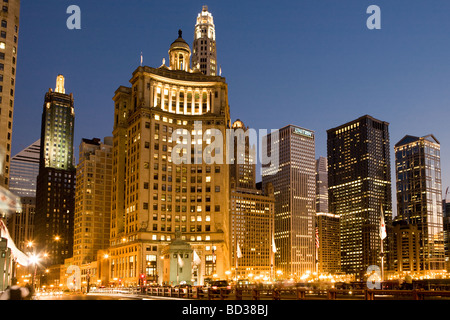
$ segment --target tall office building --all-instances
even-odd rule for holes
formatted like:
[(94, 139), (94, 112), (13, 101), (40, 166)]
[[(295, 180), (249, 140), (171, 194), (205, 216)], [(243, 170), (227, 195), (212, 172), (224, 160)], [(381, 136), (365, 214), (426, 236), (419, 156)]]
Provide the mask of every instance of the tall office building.
[(213, 16), (208, 10), (208, 6), (203, 6), (202, 12), (198, 14), (197, 21), (195, 28), (193, 47), (192, 64), (193, 68), (199, 66), (199, 70), (206, 75), (214, 76), (218, 74), (217, 65), (217, 56), (216, 45), (215, 28)]
[(317, 252), (318, 256), (318, 272), (323, 273), (329, 273), (333, 274), (341, 271), (340, 233), (340, 220), (338, 215), (330, 214), (332, 213), (317, 212), (316, 219), (318, 238), (319, 239)]
[[(265, 190), (235, 189), (231, 189), (230, 229), (231, 237), (231, 259), (232, 263), (231, 270), (231, 277), (237, 279), (249, 279), (251, 276), (262, 279), (271, 279), (274, 275), (275, 270), (272, 240), (274, 233), (274, 210), (275, 200), (272, 187)], [(238, 257), (238, 243), (241, 257)]]
[(316, 224), (318, 240), (317, 257), (318, 261), (318, 272), (323, 273), (336, 273), (340, 271), (340, 238), (339, 217), (340, 216), (328, 213), (328, 171), (327, 158), (321, 157), (316, 160)]
[(11, 148), (15, 91), (17, 61), (19, 28), (20, 6), (20, 0), (11, 0), (7, 1), (3, 1), (0, 16), (1, 23), (0, 28), (0, 186), (8, 188), (9, 183)]
[(232, 127), (234, 143), (233, 154), (230, 163), (230, 180), (231, 188), (250, 189), (255, 189), (256, 185), (256, 150), (254, 145), (251, 145), (249, 130), (239, 118), (233, 123)]
[(122, 283), (137, 284), (142, 274), (147, 281), (161, 283), (167, 276), (163, 260), (173, 258), (163, 253), (177, 233), (181, 233), (177, 241), (186, 241), (200, 258), (198, 277), (194, 282), (199, 283), (215, 274), (222, 279), (226, 277), (225, 272), (230, 270), (229, 255), (229, 166), (225, 164), (225, 139), (222, 144), (217, 139), (214, 153), (211, 144), (213, 131), (218, 129), (224, 138), (230, 125), (227, 82), (222, 77), (205, 75), (190, 68), (191, 50), (179, 30), (179, 37), (171, 44), (169, 52), (170, 64), (156, 68), (141, 66), (134, 71), (130, 87), (121, 86), (116, 91), (113, 99), (115, 104), (114, 127), (112, 207), (110, 252), (111, 278), (121, 279)]
[(73, 226), (75, 191), (75, 170), (73, 162), (73, 144), (75, 115), (73, 94), (66, 94), (64, 86), (64, 76), (58, 75), (55, 92), (51, 88), (46, 94), (43, 109), (41, 131), (41, 149), (39, 174), (37, 180), (35, 229), (36, 242), (40, 252), (46, 251), (49, 258), (42, 262), (45, 265), (63, 264), (66, 258), (72, 257), (73, 247)]
[(409, 224), (417, 226), (420, 233), (420, 271), (433, 271), (445, 269), (444, 263), (444, 237), (442, 203), (442, 187), (440, 157), (440, 143), (432, 134), (424, 137), (416, 137), (407, 135), (395, 145), (397, 193), (397, 215), (396, 220), (401, 220)]
[[(444, 239), (444, 247), (445, 255), (446, 267), (447, 271), (450, 271), (450, 199), (447, 199), (448, 195), (448, 193), (445, 194), (445, 198), (443, 201), (443, 217)], [(448, 188), (446, 191), (448, 192)]]
[(40, 139), (35, 142), (12, 157), (10, 171), (10, 191), (20, 197), (36, 197), (36, 182), (39, 171), (40, 151)]
[[(257, 189), (255, 181), (255, 149), (250, 139), (250, 131), (241, 120), (237, 120), (232, 124), (233, 140), (233, 154), (230, 165), (230, 176), (231, 196), (230, 219), (231, 246), (232, 276), (236, 279), (248, 279), (250, 275), (256, 278), (269, 279), (274, 276), (274, 255), (272, 245), (272, 241), (274, 234), (274, 204), (275, 200), (272, 186), (268, 184), (265, 190)], [(241, 257), (238, 257), (238, 243)]]
[(419, 272), (421, 269), (420, 260), (421, 262), (420, 253), (420, 235), (421, 233), (416, 225), (410, 224), (403, 220), (395, 220), (393, 223), (393, 235), (392, 239), (393, 245), (393, 250), (392, 254), (393, 258), (393, 265), (392, 270), (399, 272)]
[(21, 198), (22, 212), (17, 212), (9, 217), (7, 220), (8, 227), (11, 237), (16, 245), (20, 250), (25, 251), (27, 242), (34, 240), (34, 224), (36, 205), (36, 184), (39, 171), (40, 151), (40, 139), (35, 142), (12, 157), (10, 171), (10, 181), (9, 186), (12, 193)]
[(316, 160), (316, 212), (324, 213), (328, 213), (328, 177), (327, 158), (321, 157)]
[(315, 221), (316, 178), (315, 173), (315, 136), (313, 132), (293, 125), (289, 125), (279, 130), (278, 137), (272, 133), (267, 136), (267, 150), (271, 157), (275, 157), (276, 149), (272, 150), (272, 146), (278, 148), (279, 154), (278, 169), (268, 165), (263, 165), (262, 180), (264, 189), (269, 182), (273, 185), (275, 198), (275, 240), (277, 251), (275, 255), (275, 267), (283, 272), (284, 276), (300, 277), (307, 272), (314, 272), (316, 268)]
[(27, 246), (30, 241), (33, 242), (34, 238), (35, 219), (36, 207), (36, 197), (21, 197), (21, 212), (17, 212), (9, 217), (7, 220), (8, 229), (11, 237), (13, 241), (17, 248), (23, 252), (27, 252)]
[(74, 226), (74, 241), (73, 258), (74, 264), (80, 266), (95, 261), (99, 251), (109, 248), (111, 208), (112, 166), (112, 149), (113, 145), (111, 137), (105, 137), (103, 144), (100, 139), (82, 139), (79, 149), (79, 162), (77, 166)]
[[(389, 138), (388, 123), (378, 120), (367, 115), (327, 131), (329, 207), (329, 213), (340, 216), (341, 270), (349, 274), (354, 274), (362, 276), (370, 265), (377, 265), (382, 268), (380, 230), (381, 208), (383, 208), (384, 218), (387, 226), (391, 225), (392, 215)], [(384, 268), (388, 270), (390, 261), (388, 241), (389, 237), (383, 240), (384, 263)], [(391, 233), (389, 226), (387, 232)]]

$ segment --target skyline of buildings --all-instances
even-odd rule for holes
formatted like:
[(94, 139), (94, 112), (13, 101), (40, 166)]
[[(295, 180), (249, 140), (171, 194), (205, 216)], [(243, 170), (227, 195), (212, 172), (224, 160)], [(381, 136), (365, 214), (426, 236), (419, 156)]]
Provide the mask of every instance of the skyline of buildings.
[[(217, 58), (213, 17), (204, 6), (195, 27), (193, 53), (180, 30), (169, 51), (169, 64), (154, 68), (142, 65), (133, 72), (129, 87), (121, 85), (114, 94), (114, 123), (113, 138), (82, 140), (76, 178), (73, 149), (74, 123), (74, 97), (65, 93), (64, 76), (58, 75), (55, 90), (46, 94), (42, 119), (40, 166), (35, 214), (35, 242), (50, 255), (45, 265), (65, 264), (66, 258), (81, 266), (99, 260), (98, 252), (108, 251), (110, 279), (119, 279), (122, 285), (159, 282), (166, 278), (174, 282), (173, 271), (178, 272), (178, 252), (171, 247), (174, 241), (182, 247), (183, 259), (193, 259), (195, 252), (200, 262), (195, 264), (192, 283), (204, 283), (206, 279), (245, 278), (250, 274), (270, 278), (279, 270), (287, 277), (299, 277), (308, 272), (314, 272), (363, 274), (369, 265), (380, 264), (380, 216), (383, 212), (389, 237), (383, 243), (386, 270), (444, 270), (444, 224), (437, 221), (442, 217), (440, 172), (438, 140), (426, 146), (423, 171), (427, 173), (417, 192), (400, 198), (410, 200), (423, 192), (432, 193), (432, 200), (421, 206), (431, 205), (432, 213), (428, 216), (422, 209), (414, 216), (414, 205), (407, 210), (398, 202), (401, 220), (416, 219), (412, 227), (392, 223), (389, 124), (367, 115), (328, 130), (328, 156), (316, 159), (315, 132), (293, 125), (288, 125), (265, 137), (271, 154), (279, 152), (279, 169), (262, 165), (262, 189), (256, 188), (256, 156), (246, 138), (244, 150), (234, 147), (233, 160), (243, 159), (244, 163), (232, 165), (211, 162), (226, 149), (226, 140), (210, 149), (211, 132), (218, 129), (224, 137), (227, 128), (248, 130), (240, 119), (231, 124), (227, 81), (216, 74)], [(24, 213), (14, 225), (32, 225), (33, 200), (24, 202)], [(17, 229), (19, 245), (24, 246), (31, 233)], [(434, 225), (416, 222), (431, 215)], [(439, 251), (437, 261), (425, 258), (433, 251)], [(181, 145), (177, 152), (183, 163), (177, 163), (172, 151)], [(112, 186), (109, 200), (107, 187)], [(177, 132), (179, 139), (172, 139)], [(431, 230), (429, 235), (422, 230)]]

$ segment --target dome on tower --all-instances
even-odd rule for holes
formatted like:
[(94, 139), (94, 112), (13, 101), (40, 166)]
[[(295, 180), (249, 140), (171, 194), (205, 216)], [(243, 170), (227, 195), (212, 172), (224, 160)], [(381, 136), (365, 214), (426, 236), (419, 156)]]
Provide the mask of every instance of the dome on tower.
[(179, 36), (171, 45), (169, 50), (170, 64), (170, 69), (175, 70), (180, 70), (188, 72), (190, 71), (190, 61), (191, 51), (189, 46), (186, 42), (182, 37), (182, 32), (183, 31), (179, 30)]
[(232, 128), (235, 129), (245, 128), (245, 126), (243, 122), (239, 119), (238, 119), (233, 123)]
[(188, 44), (182, 37), (182, 32), (183, 31), (179, 30), (179, 36), (171, 45), (169, 51), (183, 49), (188, 51), (191, 52), (190, 48)]

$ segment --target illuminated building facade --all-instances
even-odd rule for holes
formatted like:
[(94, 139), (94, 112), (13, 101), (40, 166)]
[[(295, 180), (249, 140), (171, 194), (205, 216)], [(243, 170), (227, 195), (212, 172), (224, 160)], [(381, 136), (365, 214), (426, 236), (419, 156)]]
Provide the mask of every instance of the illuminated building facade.
[(17, 212), (6, 220), (12, 238), (19, 249), (24, 250), (28, 241), (34, 240), (34, 224), (36, 205), (36, 182), (39, 171), (40, 151), (40, 140), (37, 141), (13, 156), (11, 160), (9, 189), (14, 194), (21, 198), (22, 212)]
[(21, 197), (22, 212), (17, 212), (10, 216), (7, 220), (8, 229), (11, 237), (13, 239), (14, 243), (19, 250), (26, 252), (28, 242), (34, 240), (34, 224), (36, 208), (36, 197)]
[(8, 188), (9, 184), (11, 148), (13, 121), (15, 94), (16, 73), (17, 65), (17, 56), (19, 29), (20, 5), (20, 0), (11, 0), (2, 2), (2, 10), (0, 10), (0, 103), (0, 186)]
[(77, 166), (76, 183), (75, 213), (74, 220), (74, 243), (73, 256), (74, 264), (79, 266), (90, 263), (96, 260), (98, 251), (109, 248), (110, 232), (112, 172), (112, 150), (113, 144), (112, 137), (106, 137), (102, 143), (100, 139), (82, 139), (79, 149), (79, 162)]
[(233, 123), (232, 128), (234, 133), (233, 137), (234, 141), (233, 156), (230, 162), (230, 178), (231, 188), (247, 189), (254, 190), (256, 186), (256, 177), (255, 173), (256, 163), (256, 152), (255, 147), (251, 145), (250, 141), (249, 128), (245, 126), (243, 122), (238, 119)]
[(75, 175), (76, 171), (73, 162), (73, 147), (74, 125), (75, 116), (73, 94), (65, 94), (64, 77), (59, 74), (55, 91), (49, 90), (46, 94), (43, 109), (41, 132), (41, 150), (39, 174), (37, 180), (35, 231), (36, 242), (40, 252), (45, 252), (49, 255), (47, 260), (41, 262), (45, 265), (63, 264), (66, 258), (72, 257), (73, 247), (73, 229), (75, 186)]
[[(249, 275), (263, 279), (269, 279), (274, 276), (274, 255), (272, 251), (272, 239), (274, 232), (274, 206), (275, 200), (272, 188), (263, 192), (260, 190), (243, 190), (231, 189), (231, 196), (230, 226), (231, 234), (231, 260), (233, 264), (231, 268), (231, 278), (248, 279)], [(237, 258), (237, 246), (238, 242), (242, 258)]]
[(444, 237), (442, 203), (442, 187), (440, 157), (440, 142), (432, 135), (417, 137), (407, 135), (395, 145), (397, 188), (397, 209), (398, 213), (396, 220), (404, 221), (408, 224), (417, 226), (421, 236), (420, 261), (420, 271), (436, 271), (445, 269)]
[(35, 142), (11, 158), (10, 177), (9, 190), (19, 197), (36, 197), (36, 182), (39, 171), (40, 153), (40, 140)]
[(317, 212), (316, 220), (319, 238), (318, 259), (318, 272), (323, 273), (335, 273), (340, 272), (340, 233), (339, 216), (329, 213)]
[(341, 270), (346, 273), (363, 275), (371, 264), (381, 266), (381, 247), (380, 228), (381, 208), (382, 206), (387, 227), (388, 237), (383, 242), (385, 269), (389, 269), (389, 248), (388, 244), (392, 214), (390, 163), (390, 144), (388, 128), (389, 124), (366, 115), (353, 121), (327, 131), (329, 207), (329, 213), (340, 216)]
[(217, 67), (217, 56), (216, 45), (215, 28), (213, 16), (208, 10), (208, 6), (203, 6), (202, 12), (198, 14), (197, 20), (195, 28), (193, 47), (192, 64), (193, 68), (199, 66), (199, 70), (204, 74), (214, 76), (218, 74)]
[(445, 255), (446, 267), (447, 271), (450, 271), (450, 200), (444, 199), (443, 202), (443, 217), (444, 239), (444, 247)]
[[(262, 180), (264, 189), (269, 182), (273, 185), (275, 198), (275, 213), (274, 224), (275, 242), (277, 249), (275, 256), (275, 269), (282, 271), (285, 277), (300, 277), (307, 272), (313, 272), (316, 268), (315, 221), (316, 182), (315, 167), (315, 136), (313, 132), (293, 125), (289, 125), (279, 130), (278, 137), (272, 133), (267, 136), (267, 146), (268, 154), (272, 154), (271, 146), (278, 146), (279, 158), (279, 168), (273, 173), (273, 168), (263, 165)], [(279, 140), (272, 142), (272, 136)]]
[(316, 212), (324, 213), (328, 213), (328, 177), (327, 158), (321, 157), (316, 160)]
[(416, 225), (406, 223), (406, 221), (400, 220), (393, 222), (393, 270), (400, 272), (417, 272), (421, 270), (420, 261), (421, 261), (420, 254), (420, 231)]
[[(224, 78), (217, 76), (209, 76), (190, 68), (191, 50), (179, 31), (179, 37), (172, 44), (169, 51), (169, 66), (163, 65), (158, 68), (143, 66), (136, 69), (130, 82), (132, 87), (119, 87), (113, 99), (115, 107), (113, 138), (113, 175), (110, 253), (111, 279), (121, 283), (138, 284), (142, 275), (147, 284), (153, 282), (162, 283), (164, 276), (162, 252), (175, 238), (175, 233), (180, 232), (180, 240), (187, 242), (198, 255), (201, 260), (193, 283), (201, 283), (208, 278), (226, 278), (225, 271), (230, 270), (229, 253), (229, 168), (224, 158), (225, 140), (217, 143), (214, 154), (211, 150), (211, 135), (216, 129), (225, 137), (225, 130), (230, 128), (230, 120), (228, 100), (228, 88)], [(180, 154), (184, 159), (181, 163), (173, 158)], [(189, 135), (181, 139), (181, 133)]]
[(316, 160), (316, 224), (318, 241), (317, 256), (317, 270), (321, 273), (335, 273), (340, 272), (340, 238), (339, 217), (340, 216), (328, 213), (328, 173), (327, 158), (321, 157)]
[[(251, 145), (249, 128), (246, 127), (242, 121), (237, 120), (232, 124), (233, 134), (233, 155), (230, 165), (231, 205), (230, 209), (231, 255), (232, 266), (229, 277), (236, 279), (248, 279), (249, 275), (255, 279), (271, 279), (274, 274), (274, 254), (272, 250), (272, 241), (274, 234), (274, 204), (275, 200), (272, 185), (268, 184), (264, 190), (257, 189), (255, 181), (255, 164), (256, 156), (255, 147)], [(242, 257), (237, 257), (237, 243)]]

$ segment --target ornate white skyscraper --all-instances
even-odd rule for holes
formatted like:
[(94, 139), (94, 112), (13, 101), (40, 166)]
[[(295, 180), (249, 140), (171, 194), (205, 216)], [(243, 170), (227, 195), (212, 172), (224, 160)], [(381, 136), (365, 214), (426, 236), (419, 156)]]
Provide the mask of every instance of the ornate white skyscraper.
[(202, 12), (198, 14), (194, 37), (192, 61), (192, 67), (194, 68), (198, 67), (200, 71), (206, 75), (217, 76), (217, 53), (216, 48), (215, 27), (212, 14), (208, 11), (208, 6), (203, 6)]

